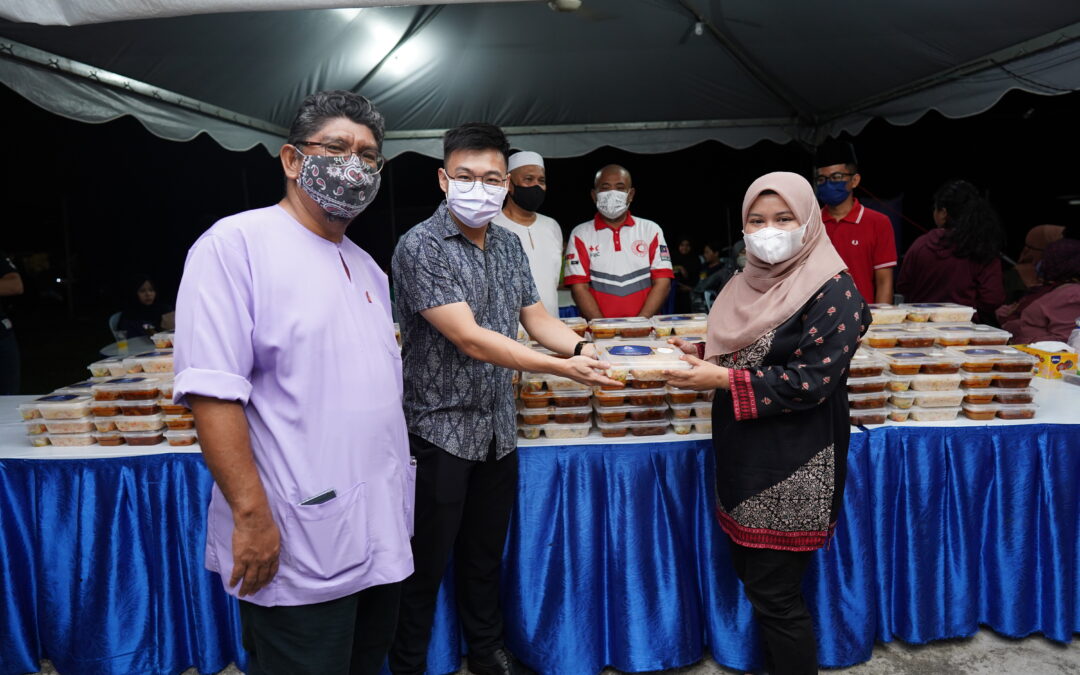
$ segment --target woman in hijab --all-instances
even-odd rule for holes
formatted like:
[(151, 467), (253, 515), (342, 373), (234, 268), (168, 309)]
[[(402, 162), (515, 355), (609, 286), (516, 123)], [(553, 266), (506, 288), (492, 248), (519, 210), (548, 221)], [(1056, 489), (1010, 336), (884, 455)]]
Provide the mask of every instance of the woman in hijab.
[(721, 527), (730, 537), (732, 561), (763, 632), (767, 669), (774, 674), (816, 673), (818, 662), (812, 619), (802, 597), (801, 584), (813, 551), (827, 544), (841, 511), (850, 429), (846, 382), (849, 363), (871, 318), (844, 264), (827, 237), (812, 186), (798, 174), (779, 172), (760, 177), (748, 189), (742, 207), (747, 267), (724, 286), (710, 312), (706, 346), (698, 357), (691, 355), (701, 348), (673, 339), (693, 369), (668, 373), (669, 384), (683, 388), (718, 391), (713, 403), (713, 439), (716, 462), (717, 512)]
[(162, 329), (172, 328), (173, 307), (160, 301), (155, 282), (145, 275), (137, 275), (128, 287), (132, 293), (121, 313), (118, 328), (127, 331), (128, 338), (152, 335)]

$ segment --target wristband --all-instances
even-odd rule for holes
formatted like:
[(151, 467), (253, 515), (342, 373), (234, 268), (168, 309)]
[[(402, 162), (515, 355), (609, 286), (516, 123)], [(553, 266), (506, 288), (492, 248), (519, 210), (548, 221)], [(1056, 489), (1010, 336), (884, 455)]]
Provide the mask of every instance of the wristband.
[(581, 341), (576, 344), (573, 355), (576, 356), (580, 356), (583, 348), (589, 342), (585, 341)]

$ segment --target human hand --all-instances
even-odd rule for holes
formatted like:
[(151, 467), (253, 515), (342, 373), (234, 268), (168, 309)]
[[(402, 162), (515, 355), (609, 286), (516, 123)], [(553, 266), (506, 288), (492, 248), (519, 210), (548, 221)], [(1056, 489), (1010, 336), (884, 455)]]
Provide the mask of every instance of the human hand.
[(278, 571), (280, 550), (280, 532), (267, 507), (251, 516), (238, 518), (234, 515), (234, 526), (232, 538), (233, 568), (228, 587), (235, 587), (239, 582), (243, 582), (239, 591), (240, 597), (254, 594), (269, 584)]
[(678, 348), (685, 354), (693, 356), (697, 356), (698, 354), (697, 343), (691, 343), (676, 337), (674, 338), (669, 338), (668, 343)]
[(709, 391), (721, 388), (729, 388), (729, 370), (725, 368), (700, 359), (695, 356), (685, 354), (679, 358), (691, 364), (691, 370), (682, 370), (664, 371), (669, 385), (681, 389), (704, 391)]
[(608, 377), (602, 372), (611, 369), (611, 363), (600, 361), (593, 357), (581, 355), (568, 358), (561, 362), (561, 370), (559, 374), (582, 384), (600, 386), (621, 387), (625, 385)]

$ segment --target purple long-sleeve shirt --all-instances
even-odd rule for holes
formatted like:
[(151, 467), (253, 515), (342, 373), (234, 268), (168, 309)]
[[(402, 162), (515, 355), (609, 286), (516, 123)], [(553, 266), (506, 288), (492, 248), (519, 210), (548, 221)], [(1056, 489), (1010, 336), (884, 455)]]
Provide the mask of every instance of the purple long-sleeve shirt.
[[(237, 214), (219, 221), (194, 244), (188, 254), (177, 303), (175, 400), (194, 394), (243, 403), (255, 461), (281, 535), (280, 570), (268, 586), (244, 599), (263, 606), (309, 604), (335, 599), (375, 585), (400, 581), (413, 572), (410, 542), (415, 471), (410, 462), (402, 399), (401, 360), (392, 325), (387, 278), (368, 255), (348, 239), (337, 245), (307, 230), (278, 205)], [(236, 595), (240, 586), (227, 588), (233, 565), (231, 546), (233, 522), (229, 506), (216, 484), (209, 509), (205, 565), (222, 576), (227, 592)], [(318, 505), (299, 504), (330, 489), (337, 495)]]

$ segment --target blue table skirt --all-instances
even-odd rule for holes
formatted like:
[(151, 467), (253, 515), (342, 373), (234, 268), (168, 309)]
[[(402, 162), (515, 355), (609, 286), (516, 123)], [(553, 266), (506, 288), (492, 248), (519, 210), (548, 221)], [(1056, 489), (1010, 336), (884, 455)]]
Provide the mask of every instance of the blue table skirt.
[[(1035, 425), (962, 428), (886, 428), (852, 436), (844, 514), (830, 548), (816, 554), (806, 582), (824, 666), (845, 666), (868, 660), (875, 640), (922, 641), (973, 634), (981, 623), (1016, 638), (1036, 632), (1066, 643), (1080, 627), (1080, 426)], [(743, 670), (761, 666), (757, 632), (729, 560), (727, 540), (712, 517), (712, 455), (707, 441), (664, 444), (522, 447), (520, 495), (507, 544), (503, 600), (508, 644), (542, 672), (592, 675), (608, 664), (625, 671), (666, 669), (693, 663), (708, 649), (722, 665)], [(52, 658), (61, 674), (175, 673), (193, 665), (206, 674), (243, 659), (235, 603), (222, 592), (220, 579), (202, 569), (205, 516), (211, 481), (199, 455), (175, 454), (115, 460), (0, 460), (0, 674), (36, 671), (39, 658)], [(443, 588), (430, 655), (431, 671), (445, 673), (458, 669), (461, 642), (449, 584)]]

